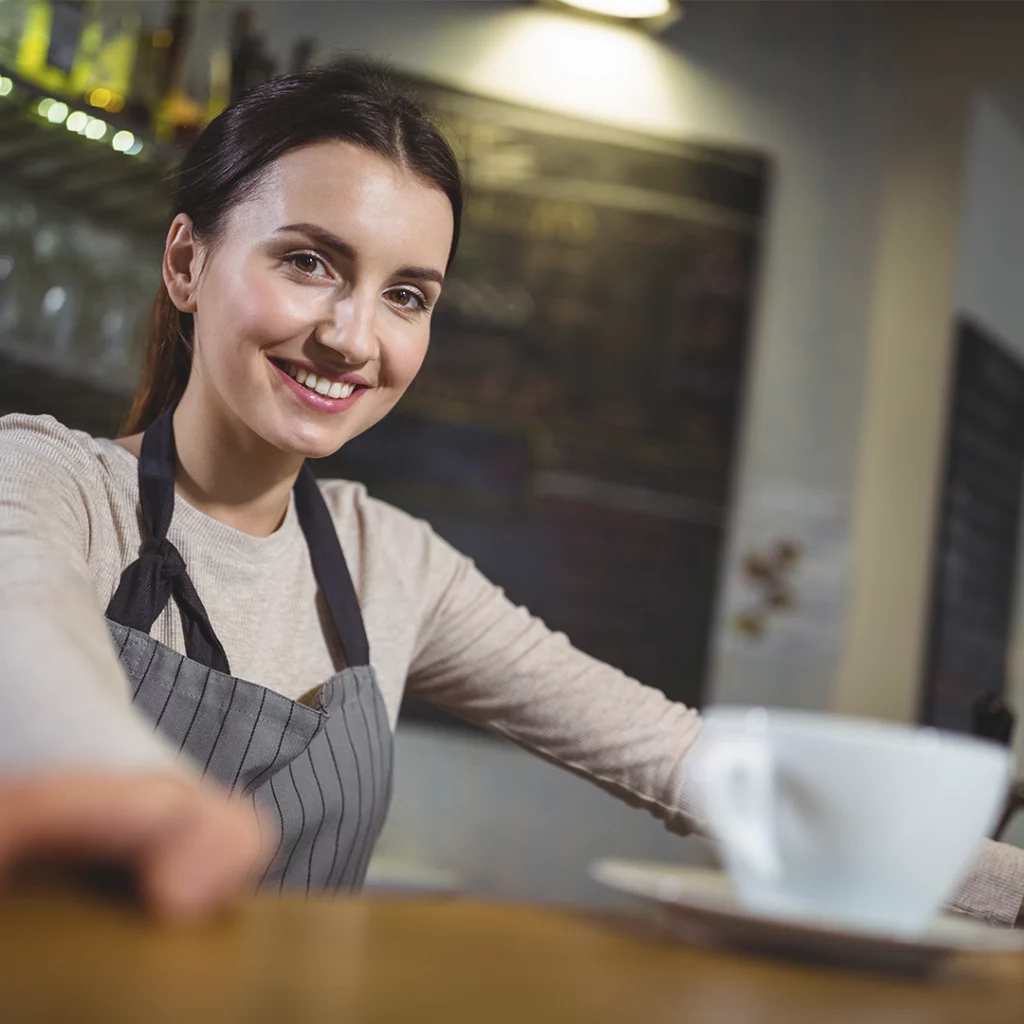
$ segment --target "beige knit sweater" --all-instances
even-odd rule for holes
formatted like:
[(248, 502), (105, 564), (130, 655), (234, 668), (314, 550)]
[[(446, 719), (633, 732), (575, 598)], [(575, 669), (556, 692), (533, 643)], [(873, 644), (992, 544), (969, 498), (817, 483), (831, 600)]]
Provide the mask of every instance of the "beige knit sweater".
[[(679, 833), (702, 827), (687, 788), (687, 756), (699, 732), (698, 714), (571, 647), (567, 639), (514, 605), (425, 523), (368, 496), (361, 485), (339, 480), (321, 482), (362, 607), (373, 663), (393, 728), (404, 691), (484, 725), (650, 812)], [(130, 704), (127, 683), (107, 634), (103, 613), (124, 568), (136, 559), (140, 544), (136, 458), (114, 442), (70, 430), (52, 418), (13, 414), (0, 419), (0, 769), (9, 773), (63, 765), (107, 765), (126, 768), (174, 765), (175, 755)], [(281, 527), (268, 538), (253, 538), (207, 517), (178, 497), (169, 536), (183, 557), (236, 675), (297, 699), (338, 668), (308, 553), (292, 504)], [(955, 903), (961, 909), (1007, 923), (1015, 918), (1024, 896), (1024, 851), (989, 843)], [(156, 622), (151, 635), (176, 651), (185, 651), (180, 619), (173, 602)]]

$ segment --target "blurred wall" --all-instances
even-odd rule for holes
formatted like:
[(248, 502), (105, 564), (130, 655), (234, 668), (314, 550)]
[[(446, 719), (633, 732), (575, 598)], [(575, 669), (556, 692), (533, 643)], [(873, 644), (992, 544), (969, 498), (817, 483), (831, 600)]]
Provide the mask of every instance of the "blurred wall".
[[(1020, 359), (1024, 360), (1024, 165), (1024, 89), (1017, 87), (979, 96), (973, 104), (957, 285), (957, 306), (1006, 345)], [(1024, 544), (1017, 554), (1017, 588), (1013, 645), (1011, 650), (1009, 700), (1020, 716), (1024, 716)], [(1018, 815), (1009, 828), (1006, 839), (1024, 847), (1024, 816)], [(1024, 725), (1019, 721), (1015, 738), (1015, 753), (1019, 767), (1024, 761)], [(1024, 521), (1019, 533), (1024, 538)]]
[[(905, 720), (917, 718), (921, 685), (937, 496), (942, 459), (953, 328), (958, 302), (967, 302), (984, 322), (992, 311), (993, 286), (977, 287), (999, 257), (998, 240), (983, 237), (992, 218), (971, 201), (972, 176), (999, 174), (986, 119), (978, 119), (975, 101), (980, 92), (1020, 78), (1019, 42), (1024, 32), (1024, 9), (1014, 4), (943, 3), (867, 5), (887, 12), (888, 30), (879, 34), (876, 59), (887, 96), (876, 112), (883, 132), (883, 164), (870, 326), (865, 340), (866, 376), (851, 536), (850, 604), (833, 698), (835, 710)], [(1019, 197), (1021, 185), (1002, 179)], [(1020, 202), (1007, 194), (1002, 206)], [(1006, 281), (1005, 270), (989, 280)]]
[[(1024, 90), (1013, 90), (994, 95), (981, 94), (973, 105), (957, 286), (957, 306), (1004, 343), (1018, 358), (1024, 360), (1024, 170)], [(1017, 589), (1013, 647), (1011, 651), (1009, 701), (1024, 716), (1024, 545), (1017, 555)], [(1019, 765), (1024, 762), (1024, 724), (1018, 724), (1014, 747)], [(1009, 837), (1024, 846), (1024, 815), (1015, 820)]]

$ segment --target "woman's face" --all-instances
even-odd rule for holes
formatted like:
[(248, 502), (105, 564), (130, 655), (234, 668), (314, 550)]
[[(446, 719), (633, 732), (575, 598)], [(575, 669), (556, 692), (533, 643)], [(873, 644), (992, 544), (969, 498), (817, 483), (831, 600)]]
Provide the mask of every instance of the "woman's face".
[(308, 458), (328, 455), (381, 419), (396, 403), (417, 374), (427, 350), (431, 312), (438, 297), (453, 235), (453, 216), (448, 197), (420, 177), (365, 149), (345, 142), (324, 142), (287, 153), (268, 168), (255, 195), (229, 211), (215, 245), (197, 250), (198, 273), (192, 293), (196, 345), (190, 386), (276, 449)]

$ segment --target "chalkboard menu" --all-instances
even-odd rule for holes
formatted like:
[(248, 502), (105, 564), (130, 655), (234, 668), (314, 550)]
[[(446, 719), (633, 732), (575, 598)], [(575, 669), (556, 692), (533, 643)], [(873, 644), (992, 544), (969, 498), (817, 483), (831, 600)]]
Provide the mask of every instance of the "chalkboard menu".
[(366, 481), (372, 492), (423, 517), (519, 602), (585, 650), (677, 698), (699, 705), (735, 457), (768, 176), (766, 161), (757, 156), (647, 138), (418, 82), (412, 85), (435, 112), (458, 152), (470, 188), (461, 244), (434, 318), (431, 348), (420, 376), (396, 413), (348, 446), (323, 469)]
[(1014, 594), (1024, 452), (1024, 364), (973, 323), (958, 324), (954, 374), (952, 383), (945, 474), (939, 501), (939, 517), (933, 569), (933, 588), (923, 707), (924, 723), (970, 732), (972, 704), (986, 693), (1002, 694), (1006, 686)]

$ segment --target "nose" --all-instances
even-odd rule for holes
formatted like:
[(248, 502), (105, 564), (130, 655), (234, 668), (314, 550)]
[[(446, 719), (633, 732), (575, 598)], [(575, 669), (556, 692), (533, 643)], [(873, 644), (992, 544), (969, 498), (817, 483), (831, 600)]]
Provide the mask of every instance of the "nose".
[(335, 352), (350, 366), (362, 366), (376, 358), (378, 347), (375, 328), (375, 299), (361, 296), (354, 290), (330, 299), (330, 307), (318, 326), (317, 337), (319, 343)]

